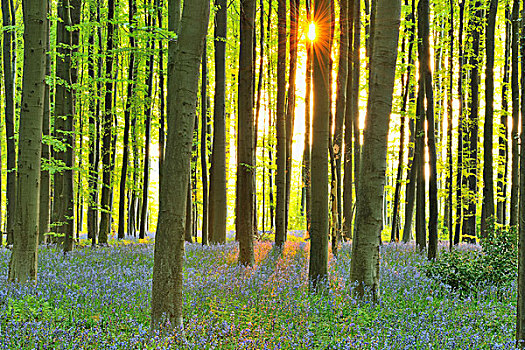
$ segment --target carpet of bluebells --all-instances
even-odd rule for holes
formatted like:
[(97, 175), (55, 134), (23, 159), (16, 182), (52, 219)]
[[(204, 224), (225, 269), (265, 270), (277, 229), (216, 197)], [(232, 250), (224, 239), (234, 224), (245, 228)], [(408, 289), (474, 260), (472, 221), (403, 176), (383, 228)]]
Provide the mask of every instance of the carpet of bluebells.
[(186, 248), (184, 294), (185, 329), (183, 335), (179, 332), (150, 333), (149, 316), (153, 252), (152, 243), (135, 242), (94, 249), (85, 246), (66, 256), (52, 248), (43, 248), (39, 253), (38, 285), (14, 285), (6, 282), (10, 251), (0, 249), (0, 349), (507, 349), (513, 347), (516, 290), (515, 285), (503, 289), (488, 286), (475, 294), (462, 296), (425, 276), (422, 266), (427, 263), (424, 257), (416, 253), (413, 245), (388, 244), (381, 247), (380, 286), (380, 300), (378, 304), (363, 303), (353, 299), (349, 281), (351, 248), (345, 243), (337, 258), (331, 257), (329, 285), (322, 294), (312, 295), (308, 293), (308, 243), (296, 241), (287, 243), (281, 254), (271, 244), (263, 242), (256, 245), (256, 265), (250, 269), (237, 266), (237, 246), (234, 242), (221, 246), (205, 247), (190, 243)]

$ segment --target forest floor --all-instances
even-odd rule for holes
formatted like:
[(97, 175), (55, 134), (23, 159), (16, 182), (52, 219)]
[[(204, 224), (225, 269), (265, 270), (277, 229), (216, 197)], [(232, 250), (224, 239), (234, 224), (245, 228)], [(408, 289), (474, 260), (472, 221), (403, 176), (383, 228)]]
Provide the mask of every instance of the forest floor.
[(425, 257), (415, 253), (414, 245), (384, 244), (381, 249), (380, 284), (380, 302), (376, 305), (356, 301), (351, 295), (352, 286), (347, 283), (350, 271), (350, 245), (344, 244), (337, 259), (331, 257), (329, 287), (320, 295), (308, 294), (308, 243), (296, 241), (287, 243), (281, 255), (272, 249), (272, 243), (263, 242), (256, 245), (256, 266), (247, 269), (237, 266), (237, 246), (234, 242), (221, 246), (203, 247), (197, 244), (187, 244), (185, 264), (184, 301), (185, 332), (183, 337), (174, 333), (162, 336), (149, 333), (149, 316), (153, 252), (153, 244), (126, 241), (106, 248), (79, 249), (65, 257), (53, 248), (40, 249), (38, 285), (20, 285), (6, 284), (9, 255), (7, 249), (0, 250), (0, 349), (357, 349), (513, 349), (516, 285), (502, 289), (487, 287), (474, 295), (463, 296), (426, 277), (421, 267), (427, 264)]

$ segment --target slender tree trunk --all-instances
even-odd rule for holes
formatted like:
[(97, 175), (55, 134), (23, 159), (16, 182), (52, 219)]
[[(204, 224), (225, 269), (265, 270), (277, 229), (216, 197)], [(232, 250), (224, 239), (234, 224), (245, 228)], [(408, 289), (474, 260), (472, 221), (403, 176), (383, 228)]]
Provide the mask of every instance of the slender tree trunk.
[(64, 252), (71, 251), (73, 247), (72, 235), (74, 231), (74, 197), (73, 168), (74, 160), (73, 156), (74, 142), (74, 106), (72, 90), (71, 67), (71, 47), (72, 41), (70, 28), (71, 24), (70, 5), (70, 0), (61, 0), (58, 7), (58, 16), (60, 20), (57, 25), (57, 49), (58, 53), (56, 67), (56, 72), (59, 82), (56, 86), (55, 99), (55, 120), (54, 124), (55, 136), (62, 144), (63, 148), (54, 150), (54, 158), (58, 160), (63, 164), (63, 168), (54, 175), (53, 191), (54, 195), (53, 217), (57, 233), (63, 235), (62, 241)]
[(375, 16), (379, 25), (375, 26), (371, 40), (372, 52), (370, 71), (370, 86), (362, 153), (362, 161), (360, 169), (360, 183), (357, 194), (356, 231), (352, 248), (352, 259), (350, 275), (350, 280), (358, 283), (355, 292), (359, 297), (364, 297), (366, 289), (370, 291), (373, 300), (377, 299), (379, 283), (379, 250), (380, 232), (382, 223), (381, 212), (381, 206), (383, 199), (383, 187), (385, 182), (386, 162), (389, 125), (395, 77), (401, 8), (401, 0), (378, 0)]
[[(39, 243), (44, 243), (46, 240), (46, 236), (49, 232), (50, 226), (50, 184), (50, 171), (41, 166), (40, 177), (40, 197), (39, 220)], [(42, 136), (50, 136), (50, 88), (49, 84), (45, 84), (45, 88), (43, 104), (43, 113)], [(51, 58), (49, 54), (50, 48), (50, 39), (49, 30), (50, 26), (48, 18), (46, 25), (46, 66), (45, 70), (46, 77), (51, 75)], [(41, 159), (49, 161), (50, 159), (50, 145), (42, 143)]]
[(425, 148), (425, 132), (424, 125), (425, 113), (424, 102), (425, 90), (424, 77), (421, 77), (421, 71), (418, 84), (418, 91), (416, 109), (415, 144), (414, 156), (415, 160), (413, 166), (417, 166), (416, 175), (416, 192), (415, 239), (417, 248), (421, 251), (425, 250), (427, 241), (426, 234), (426, 190), (425, 167), (425, 160), (424, 156)]
[[(258, 136), (261, 102), (263, 82), (264, 43), (265, 41), (264, 25), (264, 0), (259, 0), (260, 18), (259, 29), (260, 33), (259, 46), (260, 55), (259, 60), (259, 72), (257, 80), (257, 94), (255, 106), (255, 113), (254, 152), (254, 165), (257, 169), (257, 155), (256, 153), (258, 141)], [(258, 221), (257, 194), (257, 190), (255, 187), (254, 206), (254, 232), (258, 237)], [(262, 220), (264, 225), (264, 202), (265, 192), (264, 194), (265, 184), (263, 179), (262, 204), (263, 209), (262, 212)], [(254, 175), (254, 182), (257, 183), (257, 174), (255, 170)], [(255, 41), (254, 43), (254, 51), (255, 49)], [(263, 168), (263, 174), (264, 172), (264, 166)]]
[[(163, 167), (165, 151), (165, 137), (166, 133), (165, 126), (165, 82), (164, 59), (164, 51), (163, 38), (158, 39), (159, 51), (159, 90), (159, 101), (160, 105), (159, 118), (159, 181), (163, 174)], [(157, 9), (157, 15), (158, 27), (163, 29), (163, 0), (155, 0), (155, 5)]]
[(104, 104), (105, 111), (101, 121), (102, 125), (102, 183), (101, 206), (101, 214), (99, 232), (99, 244), (107, 244), (111, 226), (111, 160), (113, 152), (112, 145), (113, 121), (113, 90), (114, 86), (113, 77), (113, 63), (114, 59), (113, 55), (114, 43), (114, 18), (115, 4), (114, 0), (108, 0), (108, 19), (107, 30), (106, 53), (106, 86)]
[(446, 182), (447, 204), (447, 213), (448, 221), (445, 223), (448, 230), (449, 238), (449, 249), (452, 250), (453, 242), (453, 168), (452, 139), (453, 135), (452, 132), (453, 124), (452, 126), (453, 116), (453, 96), (454, 74), (454, 65), (453, 61), (454, 53), (454, 1), (450, 0), (449, 3), (450, 8), (449, 19), (449, 60), (448, 65), (449, 65), (447, 93), (447, 166), (448, 168)]
[(458, 93), (459, 97), (458, 126), (458, 150), (457, 173), (456, 206), (456, 222), (454, 236), (454, 245), (459, 244), (463, 217), (463, 206), (464, 202), (463, 195), (463, 156), (463, 136), (465, 127), (464, 124), (464, 99), (463, 82), (464, 74), (463, 39), (463, 23), (465, 2), (464, 0), (460, 3), (459, 14), (459, 33), (458, 37), (459, 41), (459, 50), (458, 54), (459, 66)]
[[(361, 60), (360, 56), (361, 38), (361, 16), (360, 1), (357, 1), (356, 4), (354, 24), (353, 60), (353, 66), (352, 79), (353, 83), (351, 99), (354, 141), (353, 145), (354, 159), (353, 169), (354, 175), (354, 185), (356, 196), (358, 191), (359, 181), (359, 171), (361, 155), (361, 141), (360, 118), (359, 106), (360, 90), (360, 80)], [(369, 31), (368, 26), (365, 26), (366, 36), (368, 39)], [(357, 195), (356, 198), (356, 202), (355, 206), (357, 206)], [(367, 55), (369, 53), (367, 45)], [(365, 8), (367, 2), (365, 0)], [(354, 233), (356, 228), (354, 227)]]
[[(98, 201), (98, 162), (97, 162), (99, 151), (97, 146), (98, 132), (98, 124), (97, 103), (94, 94), (90, 94), (89, 99), (89, 163), (88, 190), (89, 196), (87, 212), (87, 220), (88, 238), (92, 239), (96, 237), (98, 230), (98, 212), (96, 208)], [(96, 67), (95, 52), (95, 35), (93, 27), (91, 27), (88, 45), (88, 73), (90, 86), (93, 91), (97, 91), (98, 83), (95, 82), (95, 71)], [(96, 19), (95, 3), (89, 3), (90, 25), (93, 26)]]
[(280, 247), (286, 240), (287, 231), (286, 224), (287, 220), (286, 215), (286, 172), (287, 146), (285, 106), (286, 84), (286, 4), (286, 0), (278, 0), (278, 35), (277, 80), (277, 92), (276, 133), (277, 142), (276, 151), (276, 172), (275, 179), (277, 190), (276, 188), (275, 231), (275, 237), (276, 245)]
[(508, 99), (509, 73), (510, 69), (509, 65), (511, 32), (511, 23), (509, 2), (505, 1), (505, 43), (504, 62), (502, 88), (502, 111), (500, 119), (501, 125), (499, 141), (499, 152), (500, 164), (498, 173), (497, 192), (497, 213), (498, 223), (502, 224), (506, 224), (507, 183), (508, 175), (508, 121), (509, 117), (508, 112)]
[(518, 42), (520, 33), (519, 32), (519, 13), (520, 9), (519, 0), (513, 0), (512, 15), (512, 35), (511, 48), (512, 52), (511, 63), (512, 70), (511, 75), (512, 105), (512, 126), (511, 135), (512, 143), (511, 148), (512, 152), (511, 183), (510, 216), (510, 225), (515, 227), (518, 223), (518, 207), (519, 185), (519, 147), (518, 142), (519, 137), (518, 133), (519, 115), (520, 104), (519, 75), (519, 51)]
[(209, 218), (209, 234), (211, 243), (226, 243), (227, 193), (226, 164), (226, 119), (225, 115), (226, 63), (227, 17), (227, 0), (216, 0), (215, 4), (218, 9), (215, 16), (215, 38), (214, 42), (215, 50), (215, 84), (214, 107), (214, 124), (213, 147), (211, 159), (210, 176), (210, 185), (209, 201), (210, 205)]
[(15, 92), (16, 70), (16, 57), (15, 22), (14, 10), (11, 8), (12, 2), (8, 0), (2, 0), (2, 17), (4, 27), (11, 27), (12, 29), (3, 31), (3, 49), (4, 89), (5, 97), (4, 114), (6, 130), (7, 164), (6, 198), (7, 204), (6, 210), (7, 232), (7, 245), (13, 245), (14, 214), (16, 190), (16, 155), (15, 132), (14, 122), (15, 118)]
[(125, 221), (126, 213), (125, 208), (126, 200), (126, 187), (129, 159), (129, 140), (131, 124), (131, 113), (132, 105), (135, 93), (134, 88), (135, 90), (135, 70), (136, 66), (135, 57), (135, 50), (136, 46), (135, 42), (134, 31), (135, 22), (134, 15), (136, 11), (136, 4), (134, 0), (129, 0), (128, 4), (129, 10), (129, 14), (128, 18), (130, 25), (129, 41), (130, 47), (128, 70), (128, 79), (126, 105), (124, 112), (123, 149), (122, 164), (120, 181), (119, 200), (119, 212), (118, 235), (118, 239), (123, 239), (125, 236)]
[[(150, 154), (151, 132), (151, 122), (152, 106), (154, 103), (152, 99), (148, 99), (147, 103), (146, 103), (144, 112), (145, 120), (145, 146), (143, 176), (142, 200), (141, 215), (139, 238), (144, 239), (147, 235), (148, 227), (147, 223), (148, 219), (149, 199), (150, 169)], [(151, 54), (149, 56), (147, 65), (148, 67), (148, 74), (146, 82), (147, 90), (147, 96), (153, 96), (153, 84), (155, 60), (154, 61), (155, 42), (152, 38), (146, 47), (151, 50)], [(149, 14), (147, 20), (147, 27), (155, 27), (155, 20), (151, 14)]]
[(341, 179), (341, 175), (339, 171), (339, 181), (342, 181), (342, 209), (342, 239), (349, 240), (352, 235), (353, 199), (353, 164), (352, 160), (353, 150), (353, 132), (354, 126), (353, 119), (354, 115), (353, 110), (357, 107), (353, 98), (354, 74), (354, 51), (355, 41), (361, 39), (353, 32), (356, 27), (356, 18), (360, 17), (355, 13), (360, 11), (360, 1), (350, 0), (347, 5), (347, 25), (345, 29), (347, 33), (348, 48), (346, 53), (347, 57), (347, 79), (345, 88), (346, 90), (346, 105), (344, 117), (344, 179)]
[[(400, 143), (398, 158), (398, 167), (395, 188), (394, 201), (391, 230), (391, 242), (399, 242), (400, 238), (399, 233), (399, 226), (400, 219), (399, 215), (401, 198), (401, 192), (403, 173), (403, 167), (405, 143), (405, 134), (407, 114), (408, 98), (410, 94), (412, 78), (412, 68), (413, 60), (412, 56), (413, 40), (412, 28), (405, 25), (405, 37), (408, 33), (409, 40), (408, 47), (408, 56), (406, 61), (407, 65), (407, 70), (404, 79), (402, 98), (401, 112)], [(411, 19), (411, 13), (409, 13), (406, 19), (406, 23), (410, 23)], [(402, 52), (405, 52), (406, 44), (405, 39), (402, 45)], [(408, 5), (408, 0), (405, 0), (405, 6)]]
[(236, 221), (236, 232), (239, 238), (239, 263), (243, 265), (252, 265), (254, 261), (253, 238), (253, 215), (254, 193), (253, 170), (254, 151), (253, 146), (254, 124), (253, 106), (254, 98), (253, 80), (254, 72), (254, 59), (253, 55), (255, 12), (255, 0), (241, 0), (240, 48), (239, 65), (238, 108), (237, 172)]
[[(168, 48), (169, 52), (168, 75), (168, 130), (163, 181), (160, 185), (160, 206), (155, 245), (153, 276), (151, 319), (152, 328), (159, 328), (169, 321), (170, 327), (177, 328), (182, 327), (182, 288), (185, 220), (186, 216), (186, 195), (190, 178), (190, 165), (195, 107), (197, 100), (199, 66), (202, 55), (209, 17), (209, 0), (194, 0), (185, 2), (177, 44), (170, 42)], [(169, 31), (179, 27), (174, 25), (178, 20), (178, 11), (174, 11), (174, 5), (181, 2), (169, 0)]]
[(22, 87), (22, 98), (19, 129), (19, 146), (18, 163), (19, 175), (17, 179), (16, 210), (15, 226), (13, 232), (14, 243), (9, 266), (8, 281), (15, 281), (24, 283), (30, 280), (36, 281), (38, 261), (38, 233), (39, 211), (41, 147), (42, 128), (45, 88), (46, 49), (48, 2), (39, 0), (23, 0), (24, 33), (24, 57)]
[[(348, 0), (339, 0), (340, 14), (340, 39), (339, 58), (337, 78), (337, 91), (335, 121), (334, 140), (332, 149), (335, 159), (336, 198), (338, 220), (340, 225), (337, 227), (336, 242), (336, 247), (342, 236), (343, 219), (342, 212), (342, 175), (341, 173), (343, 148), (343, 127), (345, 124), (346, 109), (350, 109), (349, 100), (347, 93), (348, 89), (348, 79), (351, 86), (351, 78), (348, 73), (351, 68), (351, 58), (348, 53), (353, 51), (350, 48), (351, 42), (350, 38), (353, 38), (353, 21), (348, 20), (353, 16), (354, 9), (353, 0), (350, 5)], [(344, 131), (351, 134), (352, 128)], [(345, 236), (350, 232), (345, 229)], [(351, 17), (348, 15), (351, 11)]]
[(208, 135), (207, 131), (208, 127), (207, 104), (207, 87), (208, 79), (207, 56), (207, 49), (205, 44), (203, 53), (201, 73), (201, 128), (201, 170), (203, 198), (203, 213), (202, 236), (202, 245), (208, 245), (208, 168), (207, 164), (208, 142)]
[(418, 19), (418, 29), (420, 32), (418, 36), (421, 38), (420, 63), (420, 74), (424, 82), (426, 101), (426, 106), (421, 105), (422, 110), (426, 116), (428, 130), (427, 141), (429, 160), (429, 221), (428, 228), (429, 234), (428, 259), (435, 259), (437, 256), (438, 230), (438, 199), (437, 176), (437, 156), (435, 136), (434, 100), (433, 85), (433, 78), (430, 64), (430, 45), (429, 40), (430, 32), (429, 28), (430, 24), (430, 7), (429, 0), (420, 0), (419, 4)]
[(314, 2), (313, 13), (313, 20), (316, 25), (316, 38), (312, 45), (313, 71), (313, 97), (314, 101), (312, 127), (311, 166), (311, 215), (310, 238), (311, 236), (309, 271), (309, 278), (314, 289), (327, 278), (328, 270), (328, 234), (329, 230), (328, 205), (328, 152), (330, 132), (329, 127), (330, 110), (329, 81), (330, 53), (328, 49), (330, 40), (332, 21), (331, 10), (332, 0), (319, 0)]
[(289, 47), (290, 55), (289, 60), (290, 64), (288, 82), (288, 90), (286, 104), (286, 199), (285, 222), (285, 230), (288, 230), (290, 196), (292, 167), (292, 147), (295, 117), (296, 83), (297, 60), (298, 42), (298, 25), (300, 4), (300, 0), (290, 0), (290, 26)]
[[(522, 93), (521, 102), (521, 130), (520, 141), (522, 146), (522, 150), (520, 154), (520, 166), (519, 211), (518, 261), (518, 290), (517, 311), (516, 336), (517, 348), (521, 349), (525, 349), (525, 153), (523, 150), (525, 143), (525, 94)], [(522, 58), (521, 63), (521, 85), (525, 84), (525, 62)], [(521, 30), (523, 35), (525, 28), (524, 22), (525, 20), (525, 11), (522, 11), (521, 22)], [(522, 57), (525, 52), (525, 40), (521, 37), (520, 45)], [(525, 1), (522, 1), (522, 2), (525, 7)]]
[(191, 180), (188, 185), (188, 189), (186, 197), (186, 211), (185, 213), (186, 217), (185, 234), (184, 238), (186, 242), (191, 243), (193, 243), (193, 237), (192, 239), (193, 233), (194, 222), (193, 217), (193, 210), (192, 189), (192, 185)]
[[(306, 46), (307, 56), (305, 86), (306, 86), (305, 97), (305, 130), (302, 167), (302, 180), (303, 184), (302, 195), (304, 197), (304, 201), (306, 224), (305, 237), (309, 237), (311, 221), (311, 178), (310, 174), (311, 160), (311, 149), (310, 145), (311, 133), (311, 111), (312, 69), (312, 42), (307, 39)], [(311, 8), (310, 1), (306, 0), (307, 22), (310, 23), (311, 19)]]
[(470, 114), (468, 124), (468, 145), (469, 149), (468, 166), (468, 187), (469, 191), (467, 211), (465, 215), (463, 226), (463, 235), (470, 236), (469, 240), (475, 239), (476, 235), (477, 189), (478, 191), (477, 180), (478, 137), (479, 101), (479, 82), (480, 78), (479, 71), (480, 58), (479, 57), (481, 29), (481, 21), (482, 11), (480, 2), (476, 1), (473, 5), (471, 2), (472, 25), (473, 23), (472, 38), (472, 51), (469, 64), (472, 68), (470, 74), (470, 89), (469, 108)]
[[(415, 202), (415, 198), (417, 175), (417, 159), (415, 151), (416, 141), (416, 136), (415, 122), (414, 118), (410, 118), (409, 124), (410, 134), (409, 142), (408, 167), (406, 191), (405, 220), (403, 227), (403, 242), (408, 243), (412, 238), (412, 227)], [(409, 57), (412, 58), (410, 68), (413, 63), (413, 48), (415, 41), (415, 28), (416, 24), (415, 19), (415, 0), (412, 0), (410, 18)], [(410, 87), (408, 91), (408, 100), (410, 105), (413, 105), (414, 95), (414, 75), (409, 76), (410, 83)]]
[(498, 4), (497, 0), (491, 0), (488, 16), (485, 48), (486, 52), (485, 94), (485, 111), (484, 134), (484, 141), (483, 145), (484, 151), (483, 180), (483, 200), (481, 220), (481, 234), (482, 238), (486, 238), (486, 220), (494, 216), (495, 212), (494, 203), (494, 187), (493, 154), (493, 137), (494, 99), (494, 58), (495, 50), (494, 45), (496, 17)]

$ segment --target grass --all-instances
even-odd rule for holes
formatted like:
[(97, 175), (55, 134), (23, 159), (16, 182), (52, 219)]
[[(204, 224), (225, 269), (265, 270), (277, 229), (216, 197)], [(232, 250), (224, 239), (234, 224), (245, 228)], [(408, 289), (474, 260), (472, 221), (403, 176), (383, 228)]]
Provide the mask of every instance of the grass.
[(39, 284), (22, 286), (6, 283), (9, 252), (0, 249), (0, 349), (299, 349), (502, 349), (513, 348), (516, 291), (514, 284), (505, 291), (488, 286), (476, 295), (460, 296), (446, 287), (427, 278), (420, 267), (427, 263), (424, 257), (414, 252), (414, 246), (390, 244), (381, 247), (380, 286), (380, 302), (376, 305), (352, 299), (349, 278), (351, 249), (346, 243), (341, 249), (339, 259), (330, 259), (330, 277), (324, 293), (313, 295), (308, 293), (307, 271), (308, 265), (308, 243), (295, 240), (286, 245), (281, 255), (274, 251), (271, 242), (257, 243), (256, 248), (256, 265), (248, 269), (237, 266), (237, 247), (235, 243), (219, 246), (203, 247), (197, 244), (187, 245), (185, 262), (184, 305), (185, 329), (184, 336), (174, 333), (163, 335), (149, 333), (149, 316), (153, 247), (149, 240), (138, 244), (127, 242), (105, 248), (82, 248), (65, 257), (50, 247), (39, 251)]

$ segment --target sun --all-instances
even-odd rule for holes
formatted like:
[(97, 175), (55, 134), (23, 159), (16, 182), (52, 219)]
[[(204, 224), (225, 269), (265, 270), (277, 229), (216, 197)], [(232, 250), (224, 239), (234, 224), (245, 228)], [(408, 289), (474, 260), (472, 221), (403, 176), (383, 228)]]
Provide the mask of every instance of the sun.
[(314, 22), (312, 22), (309, 24), (308, 31), (308, 39), (313, 42), (316, 38), (316, 26)]

